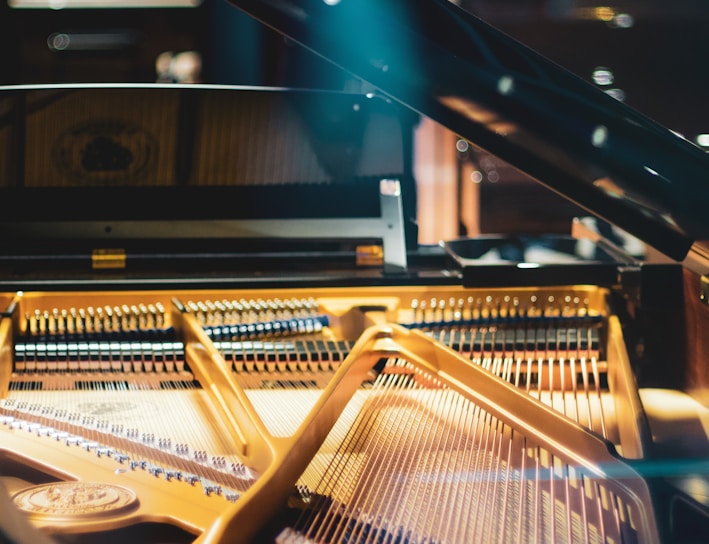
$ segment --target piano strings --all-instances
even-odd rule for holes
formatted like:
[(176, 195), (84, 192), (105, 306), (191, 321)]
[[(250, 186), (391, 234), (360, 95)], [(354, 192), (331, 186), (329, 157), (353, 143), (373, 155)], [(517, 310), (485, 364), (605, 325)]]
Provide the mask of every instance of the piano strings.
[(356, 418), (342, 438), (336, 450), (322, 448), (301, 479), (300, 517), (277, 537), (279, 543), (336, 542), (634, 542), (637, 538), (626, 503), (599, 483), (591, 480), (541, 445), (450, 388), (401, 359), (391, 359), (364, 400), (357, 398)]
[[(217, 492), (234, 501), (254, 480), (226, 440), (215, 413), (211, 410), (185, 360), (183, 347), (172, 328), (163, 328), (167, 320), (164, 307), (158, 304), (37, 310), (25, 316), (25, 333), (15, 341), (14, 369), (15, 375), (0, 409), (6, 421), (16, 425), (41, 421), (45, 432), (56, 439), (107, 455), (135, 469), (140, 468), (167, 478), (201, 484), (206, 493)], [(249, 312), (249, 318), (240, 313), (238, 322), (269, 321), (288, 317), (296, 324), (300, 316), (288, 315), (285, 307), (278, 309), (276, 316), (256, 311), (257, 304), (245, 302), (239, 306)], [(270, 313), (276, 305), (272, 302), (268, 309)]]
[[(413, 542), (418, 541), (539, 541), (608, 542), (636, 534), (627, 505), (602, 485), (551, 453), (543, 444), (508, 425), (434, 375), (428, 374), (402, 357), (385, 358), (368, 373), (293, 488), (291, 502), (302, 515), (278, 537), (283, 542), (313, 542), (325, 540)], [(117, 461), (133, 470), (143, 470), (159, 478), (201, 486), (205, 495), (219, 495), (235, 503), (260, 476), (245, 465), (186, 357), (179, 327), (160, 302), (28, 311), (14, 342), (14, 369), (7, 397), (0, 402), (3, 424), (31, 430)], [(333, 304), (380, 312), (407, 329), (416, 329), (474, 365), (616, 445), (622, 451), (607, 374), (607, 317), (584, 297), (568, 295), (543, 299), (523, 292), (521, 296), (420, 298), (403, 296), (391, 312), (389, 298), (381, 304), (360, 303), (357, 296)], [(311, 297), (171, 301), (177, 309), (195, 319), (273, 437), (289, 437), (304, 422), (358, 339), (342, 337), (344, 315)]]

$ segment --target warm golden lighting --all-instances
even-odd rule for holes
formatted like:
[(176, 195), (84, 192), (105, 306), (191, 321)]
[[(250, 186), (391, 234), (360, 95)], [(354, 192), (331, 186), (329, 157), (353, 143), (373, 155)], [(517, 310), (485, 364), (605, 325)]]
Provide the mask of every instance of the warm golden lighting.
[(617, 15), (614, 8), (607, 6), (598, 6), (596, 7), (588, 7), (578, 8), (574, 10), (574, 14), (578, 19), (593, 20), (598, 20), (606, 22), (612, 22)]
[(497, 121), (489, 124), (489, 128), (498, 134), (503, 136), (507, 136), (513, 133), (517, 130), (517, 126), (513, 123), (504, 121)]
[(606, 6), (599, 6), (594, 9), (595, 17), (600, 20), (608, 22), (613, 20), (615, 13), (614, 9)]
[(492, 131), (503, 136), (507, 136), (517, 131), (518, 126), (510, 121), (502, 119), (494, 112), (475, 102), (470, 100), (457, 97), (442, 97), (441, 102), (445, 105), (472, 120), (478, 123), (485, 125)]
[(497, 119), (497, 114), (494, 112), (478, 104), (471, 100), (458, 97), (442, 97), (441, 102), (448, 107), (481, 124), (487, 124), (493, 122)]
[(615, 198), (621, 198), (624, 196), (624, 192), (622, 188), (616, 184), (613, 180), (607, 177), (603, 177), (605, 178), (600, 178), (594, 181), (593, 185), (603, 191), (608, 195)]

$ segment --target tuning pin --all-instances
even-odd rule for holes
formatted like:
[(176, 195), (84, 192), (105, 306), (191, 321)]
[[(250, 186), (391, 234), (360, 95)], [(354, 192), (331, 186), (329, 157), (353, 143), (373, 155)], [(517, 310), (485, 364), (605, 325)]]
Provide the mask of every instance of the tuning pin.
[(57, 321), (55, 317), (59, 312), (55, 310), (51, 312), (47, 311), (43, 311), (43, 318), (46, 324), (45, 326), (47, 331), (50, 335), (55, 335), (57, 331), (56, 323)]
[(241, 300), (240, 298), (240, 303), (243, 308), (243, 312), (244, 314), (249, 313), (251, 312), (253, 308), (252, 306), (252, 302), (242, 298)]
[(146, 316), (147, 324), (148, 328), (153, 329), (157, 328), (156, 307), (152, 304), (150, 304), (145, 307), (146, 311)]
[(33, 335), (35, 334), (33, 321), (30, 313), (26, 311), (25, 318), (25, 334), (29, 335)]
[(56, 332), (61, 335), (66, 332), (66, 324), (65, 320), (66, 314), (65, 310), (60, 310), (55, 307), (52, 311), (54, 320)]
[(105, 322), (105, 317), (104, 312), (102, 307), (98, 307), (95, 311), (94, 324), (95, 331), (100, 333), (106, 331)]
[(426, 311), (427, 309), (427, 304), (425, 300), (422, 300), (419, 305), (420, 309), (420, 317), (421, 315), (420, 321), (421, 323), (425, 323), (427, 319)]
[(41, 315), (41, 311), (37, 308), (34, 312), (34, 324), (33, 329), (35, 332), (35, 334), (41, 334), (43, 331)]
[(165, 310), (164, 305), (158, 302), (156, 305), (157, 314), (158, 322), (158, 327), (160, 328), (164, 328), (165, 326)]
[(108, 331), (115, 332), (115, 327), (113, 311), (110, 306), (106, 305), (103, 309), (103, 313), (104, 319), (103, 326), (104, 330)]
[(413, 317), (413, 321), (414, 323), (419, 321), (418, 318), (418, 313), (419, 303), (418, 299), (412, 299), (410, 305), (412, 311)]
[(139, 317), (139, 328), (142, 330), (150, 328), (149, 315), (148, 307), (144, 304), (140, 304), (138, 308), (139, 310), (138, 319)]
[(42, 312), (42, 332), (50, 334), (52, 334), (52, 326), (49, 312), (45, 310), (45, 311)]
[(227, 311), (226, 306), (220, 301), (214, 302), (215, 312), (217, 316), (217, 323), (223, 323), (226, 321)]
[(113, 307), (113, 326), (114, 330), (123, 331), (125, 327), (124, 326), (124, 315), (122, 309), (118, 306)]
[(242, 301), (233, 301), (233, 305), (235, 313), (234, 316), (236, 323), (241, 323), (243, 320), (243, 315), (245, 311), (244, 305)]
[(509, 312), (511, 316), (515, 318), (519, 317), (520, 309), (520, 303), (518, 298), (516, 297), (515, 296), (512, 300), (512, 305)]
[(425, 321), (428, 322), (433, 321), (437, 302), (435, 298), (430, 298), (426, 301), (425, 308)]

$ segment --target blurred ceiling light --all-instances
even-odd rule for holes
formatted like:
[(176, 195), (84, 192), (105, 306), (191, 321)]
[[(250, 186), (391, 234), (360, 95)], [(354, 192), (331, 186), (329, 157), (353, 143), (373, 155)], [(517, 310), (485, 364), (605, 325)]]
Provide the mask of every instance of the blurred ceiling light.
[(697, 135), (695, 140), (698, 145), (704, 147), (709, 147), (709, 133), (704, 133), (706, 134), (701, 134)]
[(56, 52), (67, 50), (78, 51), (95, 51), (118, 50), (128, 48), (134, 46), (136, 42), (136, 38), (130, 30), (123, 32), (108, 32), (88, 33), (84, 32), (70, 33), (52, 33), (47, 39), (47, 45), (50, 50)]
[(595, 7), (584, 7), (574, 8), (572, 11), (574, 18), (582, 20), (596, 20), (608, 23), (610, 27), (619, 28), (630, 28), (634, 26), (634, 17), (628, 13), (622, 12), (617, 12), (614, 8), (607, 6), (599, 6)]
[(611, 178), (605, 177), (594, 180), (593, 185), (604, 192), (609, 196), (613, 198), (624, 198), (625, 193), (621, 187), (614, 182)]
[(502, 76), (498, 82), (497, 88), (499, 93), (503, 95), (507, 95), (511, 93), (514, 89), (514, 79), (510, 76)]
[(614, 77), (613, 73), (609, 68), (603, 67), (596, 67), (592, 74), (592, 78), (594, 83), (600, 86), (612, 85), (614, 81)]
[(621, 102), (625, 101), (626, 96), (624, 91), (621, 89), (617, 88), (613, 88), (611, 89), (607, 89), (605, 92), (617, 100)]
[(608, 128), (602, 125), (598, 125), (593, 131), (591, 137), (591, 141), (593, 146), (598, 148), (603, 147), (607, 143), (608, 137)]
[(614, 16), (612, 20), (613, 26), (617, 28), (630, 28), (634, 26), (634, 17), (627, 13), (619, 13)]
[(498, 121), (487, 124), (489, 128), (494, 132), (499, 135), (506, 136), (510, 135), (516, 132), (518, 128), (516, 124), (510, 122), (504, 121)]
[(501, 136), (508, 136), (516, 132), (519, 128), (515, 123), (499, 117), (496, 113), (473, 101), (459, 97), (441, 97), (440, 100), (444, 105), (454, 110), (477, 123), (485, 125), (487, 129), (492, 131)]
[(162, 83), (196, 83), (200, 81), (202, 62), (200, 54), (194, 51), (187, 51), (176, 53), (169, 51), (161, 53), (157, 57), (155, 63), (157, 82)]
[(444, 105), (452, 109), (481, 124), (487, 124), (497, 120), (497, 114), (481, 105), (471, 100), (460, 97), (441, 97), (440, 100)]
[(603, 21), (608, 22), (612, 21), (615, 15), (615, 12), (613, 8), (606, 6), (599, 6), (593, 9), (595, 18)]

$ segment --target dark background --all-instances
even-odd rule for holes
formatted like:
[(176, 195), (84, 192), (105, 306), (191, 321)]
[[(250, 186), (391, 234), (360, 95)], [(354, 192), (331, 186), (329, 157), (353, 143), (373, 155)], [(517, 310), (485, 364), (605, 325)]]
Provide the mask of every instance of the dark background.
[[(210, 83), (310, 86), (341, 86), (343, 76), (312, 55), (298, 52), (277, 35), (247, 17), (223, 0), (203, 0), (197, 7), (120, 9), (10, 9), (7, 0), (0, 0), (0, 84), (117, 81), (147, 82), (156, 80), (155, 58), (162, 52), (198, 51), (202, 59), (201, 80)], [(621, 89), (627, 103), (692, 140), (697, 134), (709, 132), (708, 107), (704, 106), (705, 90), (709, 84), (709, 6), (701, 0), (621, 0), (607, 4), (580, 0), (457, 0), (460, 5), (590, 82), (595, 67), (608, 67), (616, 77), (610, 88)], [(95, 48), (54, 50), (47, 46), (50, 36), (61, 33), (99, 35)], [(100, 42), (100, 36), (121, 35), (122, 43)]]
[[(83, 82), (127, 82), (180, 81), (181, 74), (158, 75), (156, 63), (161, 54), (174, 57), (186, 52), (195, 52), (201, 63), (195, 80), (208, 83), (345, 88), (350, 80), (347, 75), (260, 25), (223, 0), (204, 0), (195, 7), (157, 7), (94, 9), (13, 9), (6, 0), (0, 0), (0, 84)], [(590, 82), (597, 67), (607, 68), (613, 75), (613, 83), (602, 87), (657, 121), (694, 142), (699, 134), (709, 133), (709, 108), (705, 105), (709, 76), (709, 7), (702, 0), (621, 0), (603, 4), (585, 0), (458, 0), (458, 4)], [(482, 206), (481, 224), (483, 232), (561, 230), (579, 210), (490, 157), (481, 188)], [(62, 35), (89, 37), (90, 44), (59, 49), (50, 47)]]

